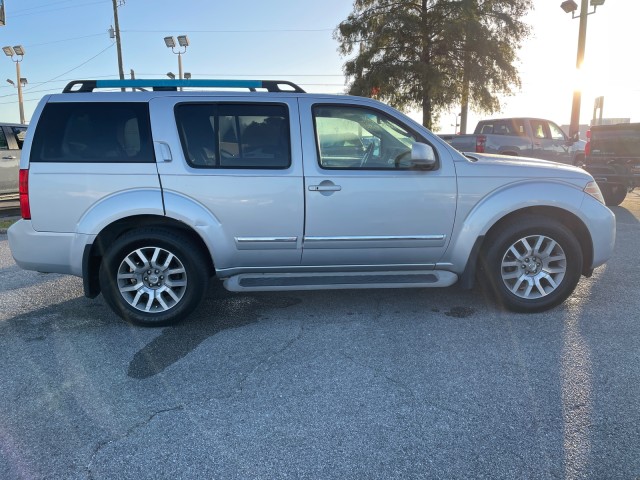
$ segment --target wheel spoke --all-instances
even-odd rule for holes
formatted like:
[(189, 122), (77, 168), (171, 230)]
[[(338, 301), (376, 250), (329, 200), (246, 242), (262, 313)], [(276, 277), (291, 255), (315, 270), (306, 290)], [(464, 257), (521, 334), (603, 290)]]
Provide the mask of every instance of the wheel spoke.
[(138, 270), (139, 268), (139, 266), (134, 263), (128, 256), (124, 261), (129, 266), (130, 270), (134, 272)]
[(516, 279), (517, 278), (521, 277), (521, 272), (517, 271), (512, 271), (514, 272), (504, 273), (503, 272), (502, 278), (506, 280)]
[(528, 256), (532, 255), (533, 251), (530, 245), (527, 240), (527, 238), (523, 238), (522, 240), (521, 238), (521, 243), (522, 243), (526, 250), (525, 255)]
[(180, 297), (174, 292), (172, 288), (168, 288), (165, 290), (174, 300), (174, 301), (178, 302)]
[(550, 240), (549, 244), (546, 249), (542, 253), (545, 258), (550, 256), (557, 244), (555, 241), (551, 240)]
[(163, 265), (164, 268), (168, 268), (174, 258), (174, 255), (170, 253), (169, 252), (167, 258), (165, 261)]
[(156, 299), (161, 306), (164, 312), (170, 308), (165, 302), (161, 295), (159, 293), (161, 292), (158, 292), (157, 296), (156, 294)]
[(539, 236), (535, 246), (533, 250), (533, 253), (537, 253), (540, 252), (540, 248), (541, 248), (545, 238), (544, 236)]
[(157, 263), (157, 259), (160, 253), (161, 249), (159, 248), (155, 248), (150, 262), (153, 266), (154, 265)]
[(123, 292), (129, 292), (136, 291), (142, 288), (144, 284), (140, 282), (139, 283), (133, 284), (128, 285), (120, 287), (120, 291)]
[(521, 261), (524, 258), (520, 254), (515, 247), (515, 245), (512, 245), (509, 250), (516, 258), (517, 259)]
[(166, 286), (172, 288), (184, 287), (188, 284), (186, 280), (178, 279), (174, 280), (170, 279), (168, 279), (164, 282)]
[(130, 303), (133, 306), (137, 308), (138, 303), (140, 299), (144, 292), (144, 290), (140, 288), (134, 298)]
[(147, 266), (149, 265), (149, 261), (148, 260), (140, 248), (135, 251), (135, 254), (139, 257), (143, 264), (143, 266)]
[(155, 299), (155, 292), (151, 294), (150, 294), (146, 305), (145, 307), (145, 311), (148, 312), (150, 311), (152, 306)]

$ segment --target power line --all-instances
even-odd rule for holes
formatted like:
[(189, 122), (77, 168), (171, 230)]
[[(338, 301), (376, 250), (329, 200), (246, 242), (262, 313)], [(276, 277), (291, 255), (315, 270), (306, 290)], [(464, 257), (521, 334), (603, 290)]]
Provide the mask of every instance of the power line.
[(51, 82), (61, 77), (62, 76), (67, 74), (77, 69), (86, 64), (97, 57), (111, 48), (116, 44), (112, 43), (107, 47), (99, 52), (95, 55), (73, 68), (61, 74), (46, 81), (41, 83), (41, 85)]
[(168, 31), (187, 31), (189, 34), (194, 33), (276, 33), (280, 32), (287, 33), (297, 33), (320, 32), (333, 31), (333, 28), (327, 29), (267, 29), (223, 30), (202, 30), (180, 29), (176, 27), (171, 27), (170, 29), (158, 30), (121, 30), (121, 32), (132, 33), (165, 33)]
[(27, 47), (36, 47), (40, 46), (53, 44), (66, 42), (71, 41), (88, 38), (100, 36), (102, 36), (106, 34), (103, 32), (101, 33), (91, 34), (87, 35), (69, 38), (58, 40), (54, 40), (49, 42), (45, 42), (36, 44), (31, 44), (25, 46)]
[[(17, 12), (12, 12), (11, 15), (13, 17), (18, 17), (30, 15), (35, 15), (44, 13), (48, 13), (67, 9), (84, 7), (99, 4), (104, 4), (107, 2), (104, 0), (100, 0), (87, 3), (79, 4), (63, 7), (45, 10), (37, 10), (39, 8), (47, 8), (51, 5), (45, 5), (37, 7), (33, 7), (21, 10)], [(59, 3), (67, 3), (65, 2), (56, 2)], [(35, 10), (37, 11), (28, 11), (30, 10)]]

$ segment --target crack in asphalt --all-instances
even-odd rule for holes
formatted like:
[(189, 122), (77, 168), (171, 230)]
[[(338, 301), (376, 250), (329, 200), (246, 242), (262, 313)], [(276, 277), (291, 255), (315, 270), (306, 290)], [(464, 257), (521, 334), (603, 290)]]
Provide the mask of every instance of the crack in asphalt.
[(184, 405), (179, 405), (172, 407), (163, 409), (153, 412), (148, 418), (133, 425), (122, 434), (111, 439), (98, 442), (92, 453), (86, 468), (87, 478), (91, 480), (95, 479), (92, 469), (92, 465), (95, 459), (102, 449), (112, 444), (125, 439), (132, 435), (135, 431), (146, 426), (158, 415), (171, 412), (184, 410)]

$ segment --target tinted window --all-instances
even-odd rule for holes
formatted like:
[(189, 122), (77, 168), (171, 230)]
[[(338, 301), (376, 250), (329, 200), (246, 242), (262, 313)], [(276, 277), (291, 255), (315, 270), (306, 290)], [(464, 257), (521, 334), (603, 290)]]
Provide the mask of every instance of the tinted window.
[(288, 168), (291, 164), (290, 141), (288, 111), (285, 105), (259, 104), (181, 104), (176, 107), (176, 119), (186, 160), (189, 165), (198, 168), (248, 168), (269, 169)]
[(0, 149), (8, 149), (8, 145), (7, 143), (6, 136), (2, 128), (0, 126)]
[(67, 162), (120, 163), (139, 162), (148, 163), (155, 162), (150, 131), (148, 107), (146, 103), (115, 102), (105, 103), (77, 103), (50, 103), (46, 106), (38, 123), (34, 138), (30, 161), (35, 162)]
[(318, 106), (313, 109), (320, 164), (323, 168), (358, 169), (404, 169), (411, 168), (410, 154), (412, 146), (419, 139), (405, 127), (383, 114), (366, 108), (345, 106)]
[(27, 129), (26, 127), (20, 127), (12, 126), (11, 128), (14, 134), (18, 147), (18, 149), (22, 149)]

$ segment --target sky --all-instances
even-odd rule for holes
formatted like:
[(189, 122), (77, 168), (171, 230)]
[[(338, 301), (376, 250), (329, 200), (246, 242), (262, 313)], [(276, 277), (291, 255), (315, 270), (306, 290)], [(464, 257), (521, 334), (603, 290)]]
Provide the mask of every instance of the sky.
[[(309, 92), (344, 93), (346, 86), (342, 69), (345, 59), (339, 55), (333, 33), (336, 27), (352, 10), (352, 0), (236, 0), (232, 1), (206, 0), (119, 0), (118, 15), (120, 24), (125, 76), (133, 69), (137, 78), (166, 78), (166, 72), (178, 73), (178, 59), (164, 43), (164, 36), (188, 35), (190, 44), (182, 58), (184, 70), (196, 78), (280, 79), (293, 81)], [(640, 22), (640, 0), (609, 0), (588, 18), (585, 64), (581, 76), (575, 72), (579, 22), (560, 8), (561, 0), (534, 0), (535, 9), (524, 19), (532, 28), (532, 35), (522, 44), (518, 64), (523, 86), (511, 96), (502, 98), (502, 111), (494, 114), (469, 113), (469, 130), (480, 119), (503, 116), (531, 116), (547, 118), (561, 124), (569, 124), (573, 89), (579, 80), (583, 87), (580, 123), (588, 123), (592, 116), (594, 97), (604, 96), (604, 116), (627, 118), (640, 122), (640, 86), (636, 47)], [(23, 91), (25, 115), (28, 122), (42, 95), (59, 92), (71, 80), (119, 78), (115, 42), (107, 32), (113, 23), (113, 0), (5, 0), (6, 25), (0, 28), (0, 46), (24, 45), (25, 55), (20, 65), (21, 75), (29, 81)], [(0, 84), (0, 122), (19, 122), (19, 112), (16, 88), (3, 80)], [(434, 130), (453, 133), (459, 106), (441, 114), (440, 122)], [(16, 80), (16, 64), (7, 56), (0, 63), (0, 77)], [(421, 118), (420, 112), (408, 112), (417, 119)]]

